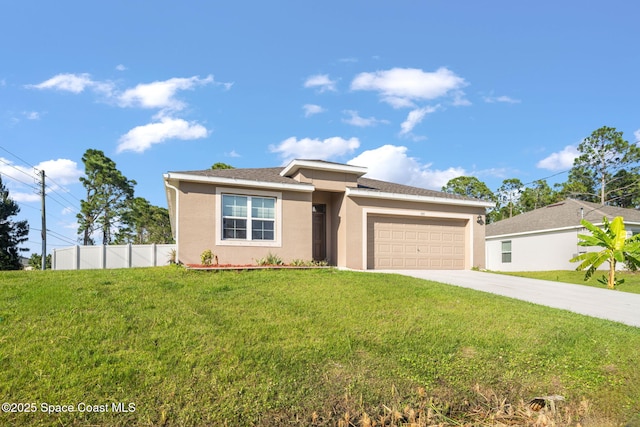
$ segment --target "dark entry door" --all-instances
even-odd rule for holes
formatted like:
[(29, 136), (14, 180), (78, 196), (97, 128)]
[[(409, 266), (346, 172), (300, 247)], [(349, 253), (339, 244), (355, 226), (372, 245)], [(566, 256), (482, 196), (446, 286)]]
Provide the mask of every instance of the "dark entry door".
[(314, 204), (312, 207), (313, 214), (312, 219), (312, 242), (313, 246), (312, 251), (313, 260), (318, 261), (326, 260), (326, 204)]

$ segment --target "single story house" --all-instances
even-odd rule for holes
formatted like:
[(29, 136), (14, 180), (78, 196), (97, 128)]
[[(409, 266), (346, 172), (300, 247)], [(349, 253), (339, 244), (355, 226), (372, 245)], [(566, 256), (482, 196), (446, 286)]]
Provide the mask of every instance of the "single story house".
[[(640, 210), (628, 209), (571, 199), (563, 201), (487, 225), (486, 230), (486, 269), (498, 271), (534, 271), (557, 270), (575, 270), (579, 263), (568, 262), (573, 256), (592, 250), (587, 247), (578, 246), (578, 234), (586, 234), (589, 232), (580, 224), (583, 218), (595, 225), (602, 226), (604, 216), (610, 220), (617, 216), (623, 216), (628, 235), (640, 233)], [(609, 268), (606, 262), (602, 268)]]
[(467, 269), (484, 266), (485, 209), (494, 205), (484, 201), (436, 191), (365, 178), (368, 168), (324, 161), (296, 159), (284, 167), (188, 171), (165, 173), (164, 178), (172, 229), (177, 246), (177, 259), (184, 264), (199, 264), (201, 252), (211, 249), (221, 264), (252, 264), (271, 252), (287, 263), (293, 260), (325, 260), (331, 265), (361, 270), (368, 269)]

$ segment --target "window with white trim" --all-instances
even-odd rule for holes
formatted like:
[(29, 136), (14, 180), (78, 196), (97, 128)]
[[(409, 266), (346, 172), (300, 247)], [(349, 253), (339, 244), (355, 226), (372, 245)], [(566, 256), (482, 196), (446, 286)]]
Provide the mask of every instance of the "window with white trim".
[(502, 263), (511, 263), (512, 261), (512, 254), (511, 241), (503, 241), (502, 240), (501, 245)]
[(276, 199), (272, 197), (265, 197), (224, 194), (222, 196), (222, 240), (275, 241), (275, 227), (276, 217), (275, 213)]

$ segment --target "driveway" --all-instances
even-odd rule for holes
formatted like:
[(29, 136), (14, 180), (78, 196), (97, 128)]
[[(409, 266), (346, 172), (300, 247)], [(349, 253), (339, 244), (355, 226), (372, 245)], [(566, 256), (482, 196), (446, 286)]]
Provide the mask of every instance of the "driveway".
[(394, 273), (482, 291), (509, 297), (555, 308), (563, 309), (588, 316), (611, 320), (640, 328), (640, 294), (636, 294), (586, 286), (482, 272), (465, 270), (376, 270), (374, 272)]

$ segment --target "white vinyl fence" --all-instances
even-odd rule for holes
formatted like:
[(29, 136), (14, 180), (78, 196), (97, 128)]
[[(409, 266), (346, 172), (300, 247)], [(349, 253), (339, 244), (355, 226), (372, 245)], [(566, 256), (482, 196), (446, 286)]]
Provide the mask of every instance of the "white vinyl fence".
[(163, 244), (133, 245), (126, 245), (76, 246), (53, 250), (52, 256), (52, 270), (104, 269), (162, 266), (169, 264), (176, 246), (175, 244)]

